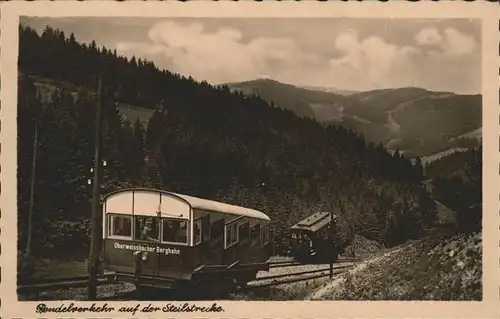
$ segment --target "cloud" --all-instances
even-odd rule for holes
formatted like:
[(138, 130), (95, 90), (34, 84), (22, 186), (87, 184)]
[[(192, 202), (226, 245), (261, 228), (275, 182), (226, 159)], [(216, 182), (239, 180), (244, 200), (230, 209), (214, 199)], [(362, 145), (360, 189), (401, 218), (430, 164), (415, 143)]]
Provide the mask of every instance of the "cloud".
[(415, 37), (415, 41), (422, 46), (439, 46), (440, 51), (430, 51), (435, 55), (458, 56), (465, 55), (473, 52), (476, 47), (476, 42), (473, 36), (465, 34), (453, 28), (446, 28), (441, 36), (440, 32), (435, 28), (425, 28), (419, 31)]
[(423, 28), (415, 37), (415, 39), (418, 45), (435, 45), (441, 43), (442, 39), (442, 38), (437, 29), (433, 28)]
[(381, 37), (373, 36), (360, 40), (356, 32), (352, 30), (339, 34), (335, 40), (335, 47), (344, 54), (339, 58), (334, 58), (330, 59), (330, 64), (332, 68), (336, 69), (340, 72), (358, 72), (359, 81), (375, 83), (382, 83), (386, 81), (388, 76), (397, 73), (399, 67), (410, 67), (412, 64), (412, 59), (414, 55), (419, 53), (418, 49), (411, 46), (400, 46), (395, 44), (389, 43)]
[(172, 62), (172, 68), (177, 72), (192, 76), (200, 80), (206, 80), (214, 83), (229, 82), (237, 78), (251, 79), (268, 72), (269, 68), (295, 63), (308, 56), (303, 54), (293, 39), (257, 37), (246, 43), (242, 42), (243, 36), (238, 29), (223, 27), (213, 31), (206, 31), (202, 24), (194, 23), (183, 25), (173, 21), (164, 21), (154, 24), (148, 33), (149, 42), (122, 42), (117, 45), (117, 50), (123, 53), (132, 52), (136, 54), (159, 55)]
[(442, 45), (445, 52), (452, 55), (462, 55), (470, 53), (475, 49), (476, 43), (474, 37), (469, 35), (464, 34), (452, 28), (447, 28), (444, 32), (445, 36), (445, 40)]
[(148, 42), (119, 42), (116, 46), (116, 51), (123, 53), (128, 53), (139, 52), (146, 55), (151, 56), (163, 53), (165, 52), (165, 48), (159, 45), (155, 45)]
[[(249, 31), (240, 25), (225, 21), (217, 22), (163, 20), (155, 22), (132, 38), (127, 36), (118, 42), (113, 42), (119, 52), (127, 56), (133, 55), (151, 60), (159, 67), (214, 84), (242, 81), (267, 77), (290, 84), (334, 87), (339, 89), (364, 90), (395, 87), (416, 86), (437, 90), (469, 92), (477, 92), (480, 81), (480, 55), (470, 53), (477, 49), (476, 38), (455, 28), (449, 27), (440, 29), (429, 24), (417, 26), (405, 33), (384, 29), (379, 30), (352, 25), (335, 35), (334, 31), (328, 34), (304, 27), (307, 32), (299, 33), (291, 29), (273, 33), (261, 29), (257, 32)], [(271, 25), (278, 31), (282, 25)]]

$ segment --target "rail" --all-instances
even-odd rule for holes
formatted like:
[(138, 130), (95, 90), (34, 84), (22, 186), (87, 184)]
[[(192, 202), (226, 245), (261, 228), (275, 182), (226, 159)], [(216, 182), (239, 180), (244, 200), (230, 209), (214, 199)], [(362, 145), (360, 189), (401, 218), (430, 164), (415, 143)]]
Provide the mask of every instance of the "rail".
[[(318, 270), (306, 272), (302, 272), (302, 274), (297, 273), (291, 274), (287, 274), (287, 276), (277, 276), (273, 278), (293, 277), (288, 279), (278, 281), (274, 280), (271, 282), (260, 283), (260, 281), (268, 281), (263, 279), (271, 279), (269, 277), (254, 281), (251, 282), (247, 285), (246, 290), (250, 290), (269, 287), (298, 282), (316, 279), (326, 277), (330, 275), (329, 269), (322, 269)], [(333, 275), (337, 275), (345, 272), (348, 269), (341, 269), (337, 268), (337, 269), (333, 271)], [(308, 274), (315, 274), (311, 276), (302, 276), (307, 273)], [(349, 268), (353, 266), (351, 266), (343, 268)]]
[[(331, 270), (330, 269), (330, 267), (320, 269), (312, 270), (298, 272), (283, 274), (268, 276), (260, 277), (252, 281), (253, 282), (270, 280), (280, 278), (294, 276), (298, 276), (306, 274), (310, 274), (322, 272)], [(354, 265), (352, 264), (348, 265), (338, 265), (333, 267), (334, 270), (342, 269), (346, 268), (350, 268)]]
[[(64, 288), (74, 288), (85, 287), (88, 283), (89, 279), (88, 275), (86, 276), (78, 276), (62, 278), (53, 278), (39, 279), (33, 280), (28, 284), (24, 284), (18, 285), (17, 290), (19, 292), (28, 292), (26, 291), (34, 292), (44, 290), (54, 290)], [(104, 276), (98, 277), (97, 281), (97, 285), (102, 285), (112, 283), (109, 278), (112, 274), (105, 274)]]
[[(283, 261), (269, 262), (269, 268), (287, 267), (291, 266), (304, 265), (304, 263), (294, 260), (285, 260), (287, 261)], [(334, 264), (336, 264), (344, 262), (356, 262), (361, 260), (360, 258), (348, 257), (342, 257), (337, 260)]]
[(269, 264), (269, 268), (287, 267), (290, 266), (301, 265), (301, 263), (297, 261), (281, 261), (279, 262), (270, 262)]

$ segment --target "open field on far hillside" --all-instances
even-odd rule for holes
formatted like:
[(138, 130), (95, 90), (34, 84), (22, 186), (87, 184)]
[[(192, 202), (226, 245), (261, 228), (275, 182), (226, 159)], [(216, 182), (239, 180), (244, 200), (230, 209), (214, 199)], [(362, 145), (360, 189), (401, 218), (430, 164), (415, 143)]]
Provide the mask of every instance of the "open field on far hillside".
[(138, 119), (144, 127), (146, 125), (153, 114), (153, 111), (142, 107), (138, 107), (123, 103), (118, 103), (118, 110), (123, 117), (129, 121), (133, 125)]
[(468, 151), (468, 149), (466, 148), (452, 148), (447, 150), (430, 155), (422, 157), (421, 160), (422, 164), (428, 164), (433, 162), (439, 159), (455, 153)]
[[(50, 100), (56, 91), (61, 88), (65, 88), (71, 91), (76, 92), (81, 88), (78, 86), (66, 81), (55, 81), (51, 79), (35, 75), (28, 75), (34, 82), (40, 93), (45, 101)], [(118, 110), (123, 117), (123, 118), (127, 120), (133, 125), (138, 119), (144, 127), (146, 125), (153, 114), (152, 110), (144, 107), (136, 106), (120, 102), (118, 102)], [(21, 76), (25, 75), (21, 72)]]

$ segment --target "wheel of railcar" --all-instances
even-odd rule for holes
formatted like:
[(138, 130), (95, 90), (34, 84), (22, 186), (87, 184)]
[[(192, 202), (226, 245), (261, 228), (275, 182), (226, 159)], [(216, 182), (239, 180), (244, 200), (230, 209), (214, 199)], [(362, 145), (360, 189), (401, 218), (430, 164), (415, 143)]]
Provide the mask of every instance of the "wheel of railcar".
[(339, 258), (339, 256), (338, 252), (335, 252), (333, 259), (334, 262), (337, 262)]
[(225, 277), (218, 277), (217, 279), (213, 278), (203, 286), (207, 290), (204, 290), (206, 298), (211, 298), (209, 299), (218, 298), (225, 298), (229, 293), (237, 291), (237, 286), (235, 278)]
[(148, 298), (148, 297), (151, 293), (151, 288), (149, 287), (142, 286), (138, 284), (135, 285), (136, 289), (136, 292), (137, 296), (139, 299), (144, 298)]
[(186, 290), (190, 291), (192, 295), (195, 295), (202, 300), (209, 298), (210, 298), (216, 288), (215, 287), (217, 286), (216, 281), (211, 280), (207, 280), (205, 277), (203, 280), (194, 280)]
[(240, 283), (238, 278), (233, 278), (232, 280), (228, 280), (224, 290), (223, 295), (227, 295), (234, 292), (238, 291), (240, 286)]
[(243, 290), (247, 288), (248, 279), (241, 277), (240, 278), (236, 278), (235, 283), (236, 289), (239, 290)]

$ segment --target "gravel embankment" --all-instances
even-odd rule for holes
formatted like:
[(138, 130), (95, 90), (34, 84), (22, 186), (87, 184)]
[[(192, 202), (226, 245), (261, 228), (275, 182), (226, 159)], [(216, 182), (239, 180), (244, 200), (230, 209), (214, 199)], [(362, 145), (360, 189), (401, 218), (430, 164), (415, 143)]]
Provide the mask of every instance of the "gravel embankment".
[[(300, 265), (283, 267), (271, 268), (268, 272), (264, 271), (258, 273), (257, 277), (259, 280), (251, 282), (248, 285), (251, 290), (231, 295), (231, 300), (303, 300), (306, 295), (325, 283), (329, 281), (328, 276), (291, 283), (287, 283), (266, 287), (256, 288), (256, 286), (294, 278), (298, 277), (293, 275), (294, 273), (307, 271), (320, 270), (324, 269), (327, 274), (329, 269), (329, 264), (309, 264), (307, 265)], [(281, 275), (289, 274), (290, 276), (283, 277), (272, 280), (265, 280), (266, 277)], [(342, 265), (352, 265), (351, 262), (334, 263), (334, 269)], [(300, 277), (307, 277), (317, 275), (317, 273), (301, 275)]]
[(409, 246), (402, 247), (385, 253), (379, 256), (364, 260), (348, 271), (346, 273), (339, 276), (332, 281), (327, 283), (307, 296), (305, 299), (308, 300), (326, 300), (325, 296), (329, 296), (336, 290), (346, 282), (346, 276), (355, 276), (364, 272), (370, 266), (378, 263), (382, 260), (387, 259), (391, 257), (391, 255), (396, 254), (403, 249), (409, 247)]
[[(50, 290), (44, 291), (34, 295), (26, 296), (19, 295), (19, 300), (27, 301), (40, 300), (76, 300), (83, 301), (87, 300), (87, 287), (82, 287), (80, 288), (67, 288), (54, 290)], [(135, 286), (130, 284), (123, 283), (117, 284), (102, 285), (97, 287), (97, 299), (101, 299), (120, 294), (125, 293), (131, 292), (135, 290)]]
[[(306, 264), (304, 265), (298, 265), (283, 267), (270, 268), (269, 271), (261, 271), (257, 273), (257, 279), (259, 279), (259, 283), (266, 282), (265, 278), (274, 276), (279, 275), (288, 275), (292, 276), (295, 273), (309, 271), (321, 270), (321, 269), (325, 270), (329, 270), (329, 264)], [(351, 262), (343, 262), (341, 263), (336, 263), (333, 265), (334, 271), (339, 268), (343, 266), (349, 266), (354, 264)], [(304, 274), (304, 276), (311, 276), (316, 273), (310, 274)], [(291, 277), (282, 277), (286, 279)], [(278, 280), (282, 280), (282, 278), (278, 278)]]
[(471, 235), (459, 234), (451, 236), (416, 242), (365, 261), (344, 275), (309, 294), (305, 299), (314, 300), (482, 300), (482, 242), (481, 233)]

